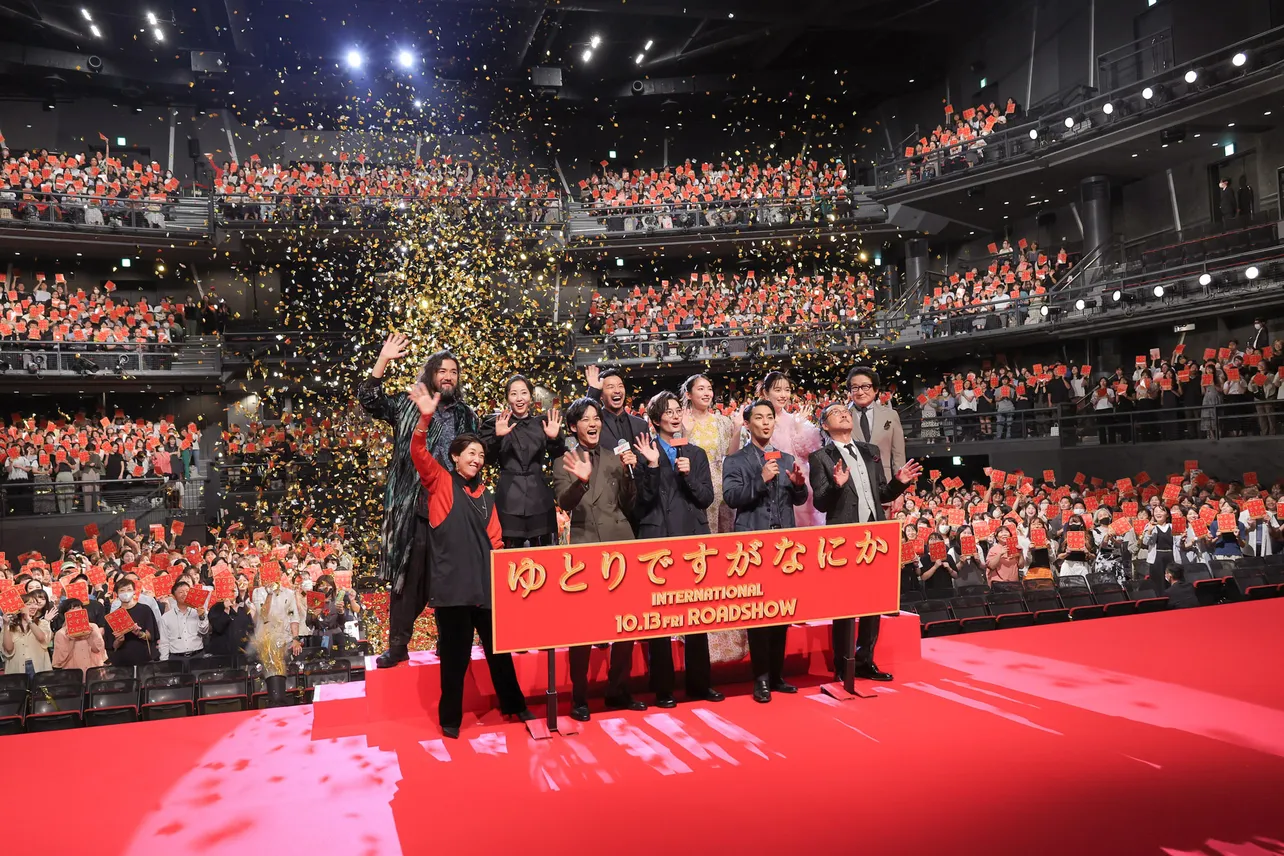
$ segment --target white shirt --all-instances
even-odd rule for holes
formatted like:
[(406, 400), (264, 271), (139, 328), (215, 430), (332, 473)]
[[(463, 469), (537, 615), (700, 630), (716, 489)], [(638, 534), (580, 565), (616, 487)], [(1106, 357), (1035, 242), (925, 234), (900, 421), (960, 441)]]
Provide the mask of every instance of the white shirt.
[(169, 610), (160, 618), (160, 628), (159, 651), (161, 660), (168, 660), (170, 654), (187, 654), (199, 651), (203, 648), (203, 637), (209, 633), (208, 617), (200, 618), (195, 608), (185, 607)]
[(1253, 555), (1261, 557), (1273, 555), (1272, 542), (1269, 531), (1272, 528), (1278, 528), (1278, 523), (1274, 514), (1268, 511), (1266, 517), (1259, 520), (1253, 519), (1247, 511), (1242, 511), (1239, 516), (1239, 523), (1247, 529), (1247, 542), (1253, 551)]

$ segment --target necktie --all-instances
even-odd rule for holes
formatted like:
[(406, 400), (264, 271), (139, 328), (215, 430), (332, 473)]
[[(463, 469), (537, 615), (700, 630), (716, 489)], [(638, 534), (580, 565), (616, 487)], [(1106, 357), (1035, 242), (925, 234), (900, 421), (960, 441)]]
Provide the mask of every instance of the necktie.
[(848, 443), (845, 447), (849, 455), (854, 459), (857, 457), (858, 453), (853, 443)]
[(868, 410), (864, 408), (860, 408), (860, 426), (865, 442), (871, 442), (871, 433)]

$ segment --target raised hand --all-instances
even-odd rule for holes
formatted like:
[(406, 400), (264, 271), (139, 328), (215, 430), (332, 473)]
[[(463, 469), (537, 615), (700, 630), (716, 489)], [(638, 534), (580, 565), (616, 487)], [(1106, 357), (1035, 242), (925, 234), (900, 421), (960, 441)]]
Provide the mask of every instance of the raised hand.
[(730, 417), (733, 427), (738, 431), (744, 427), (743, 409), (734, 398), (731, 402), (731, 415)]
[(568, 451), (563, 457), (563, 466), (566, 471), (586, 484), (590, 479), (592, 471), (592, 464), (590, 455), (586, 452)]
[(590, 389), (601, 389), (602, 385), (600, 378), (600, 367), (595, 365), (591, 365), (585, 368), (585, 373), (587, 384)]
[(548, 414), (544, 423), (543, 428), (546, 438), (551, 440), (555, 439), (559, 436), (562, 426), (562, 418), (559, 410), (554, 407)]
[(811, 422), (814, 414), (814, 407), (810, 404), (805, 404), (800, 407), (798, 413), (799, 419), (805, 422)]
[(901, 484), (911, 485), (915, 484), (922, 473), (922, 465), (914, 459), (909, 459), (896, 474), (896, 478)]
[(430, 393), (424, 383), (417, 383), (408, 389), (407, 393), (412, 402), (416, 405), (423, 416), (433, 416), (441, 398), (440, 393)]
[(649, 466), (658, 466), (659, 460), (660, 450), (649, 435), (645, 434), (639, 434), (635, 440), (634, 448), (641, 457), (646, 460)]
[(511, 419), (512, 415), (511, 411), (506, 409), (497, 416), (495, 426), (495, 433), (497, 437), (503, 437), (511, 433), (512, 429)]
[(832, 477), (833, 481), (837, 487), (844, 487), (849, 480), (850, 476), (850, 470), (845, 466), (844, 462), (840, 460), (835, 465), (832, 472)]
[(791, 483), (796, 486), (802, 486), (805, 482), (805, 477), (799, 464), (795, 460), (795, 462), (792, 468), (788, 473), (788, 477)]
[(692, 410), (689, 406), (682, 407), (682, 436), (689, 436), (694, 426), (694, 418)]
[(384, 342), (379, 354), (379, 359), (386, 361), (391, 361), (399, 359), (405, 356), (408, 352), (408, 336), (398, 333), (391, 333)]

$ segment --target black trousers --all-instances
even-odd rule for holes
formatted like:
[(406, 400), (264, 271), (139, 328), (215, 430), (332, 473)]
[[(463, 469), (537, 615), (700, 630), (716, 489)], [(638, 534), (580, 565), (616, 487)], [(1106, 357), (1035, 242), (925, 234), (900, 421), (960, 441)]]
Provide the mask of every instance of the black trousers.
[[(685, 662), (684, 683), (685, 692), (690, 696), (701, 696), (711, 688), (711, 668), (707, 634), (688, 634), (683, 637)], [(671, 640), (668, 636), (648, 640), (650, 659), (650, 689), (658, 696), (671, 696), (674, 691), (676, 679)]]
[[(627, 695), (627, 683), (631, 670), (633, 645), (631, 641), (611, 643), (606, 698), (618, 698)], [(572, 685), (572, 698), (574, 704), (587, 704), (588, 671), (592, 646), (574, 646), (569, 649), (569, 674)]]
[[(847, 618), (833, 620), (831, 630), (835, 672), (840, 681), (845, 678), (848, 652), (852, 650), (852, 636), (857, 619)], [(881, 625), (881, 616), (875, 615), (859, 619), (859, 628), (856, 639), (855, 660), (857, 667), (868, 667), (874, 664), (874, 652)]]
[(470, 664), (474, 630), (480, 638), (502, 713), (511, 715), (526, 710), (526, 703), (516, 676), (511, 654), (494, 654), (491, 626), (491, 611), (482, 607), (470, 606), (436, 607), (435, 612), (439, 634), (438, 641), (441, 695), (439, 702), (439, 722), (442, 727), (459, 727), (462, 721), (462, 703), (465, 678)]
[(1164, 596), (1168, 587), (1165, 575), (1169, 566), (1173, 564), (1173, 559), (1171, 553), (1157, 552), (1156, 561), (1149, 564), (1149, 570), (1148, 579), (1156, 596)]
[(752, 628), (747, 631), (749, 652), (755, 681), (766, 681), (770, 687), (782, 682), (788, 624), (768, 627)]
[(414, 624), (429, 602), (430, 560), (428, 519), (416, 516), (413, 531), (413, 538), (404, 585), (399, 592), (395, 586), (390, 596), (389, 613), (389, 648), (393, 650), (405, 649), (411, 640)]

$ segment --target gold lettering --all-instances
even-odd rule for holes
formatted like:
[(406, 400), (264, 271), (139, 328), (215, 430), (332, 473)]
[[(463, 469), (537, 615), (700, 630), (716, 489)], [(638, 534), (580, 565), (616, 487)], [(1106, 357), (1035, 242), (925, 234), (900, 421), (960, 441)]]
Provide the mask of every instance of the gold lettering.
[(521, 564), (509, 563), (508, 579), (511, 591), (516, 592), (520, 584), (522, 591), (521, 597), (525, 599), (531, 592), (539, 590), (545, 583), (547, 575), (545, 568), (537, 563), (530, 557), (522, 558)]
[(782, 536), (779, 542), (775, 545), (777, 551), (774, 558), (773, 565), (787, 575), (791, 575), (803, 569), (803, 564), (798, 560), (798, 556), (805, 553), (805, 547), (793, 541), (787, 537)]
[(657, 564), (663, 569), (670, 567), (674, 562), (671, 551), (665, 547), (646, 554), (638, 555), (640, 561), (647, 563), (647, 576), (652, 583), (658, 585), (664, 585), (666, 580), (655, 573), (655, 568)]
[(695, 574), (697, 584), (702, 582), (707, 572), (707, 558), (718, 555), (718, 550), (711, 548), (707, 548), (704, 542), (699, 542), (696, 550), (683, 555), (683, 559), (692, 563), (691, 568)]
[[(626, 560), (621, 552), (604, 552), (602, 554), (602, 564), (601, 568), (603, 579), (609, 581), (608, 591), (612, 591), (620, 585), (624, 578), (626, 571)], [(611, 577), (613, 565), (618, 565), (618, 575), (612, 582)]]
[(747, 551), (742, 542), (737, 541), (734, 549), (728, 556), (729, 563), (727, 576), (744, 576), (750, 565), (761, 566), (761, 557), (758, 550), (763, 546), (763, 542), (756, 539), (750, 542)]
[(854, 545), (857, 552), (855, 559), (855, 564), (870, 564), (878, 554), (884, 554), (888, 551), (885, 539), (874, 537), (871, 530), (866, 529), (863, 538), (857, 541)]
[(837, 567), (843, 567), (848, 563), (848, 559), (833, 557), (833, 551), (845, 544), (846, 539), (842, 537), (826, 538), (821, 536), (819, 540), (818, 555), (818, 567), (822, 570), (828, 566)]
[(564, 553), (565, 571), (560, 580), (560, 586), (563, 591), (570, 592), (578, 592), (587, 589), (587, 583), (582, 581), (574, 584), (570, 584), (571, 578), (580, 573), (586, 568), (583, 562), (574, 562), (571, 553)]

